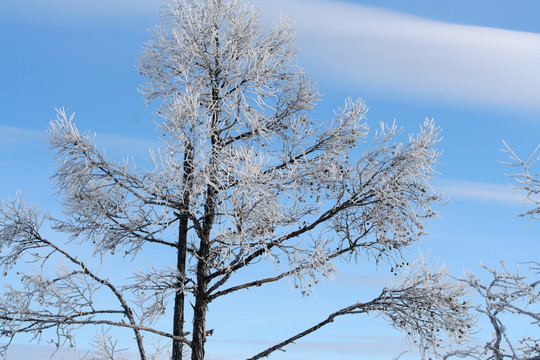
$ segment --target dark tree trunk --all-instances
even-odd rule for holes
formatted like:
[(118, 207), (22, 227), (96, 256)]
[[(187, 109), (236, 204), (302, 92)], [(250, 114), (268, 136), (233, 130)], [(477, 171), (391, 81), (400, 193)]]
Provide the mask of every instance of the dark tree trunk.
[[(211, 230), (214, 223), (215, 215), (216, 202), (218, 191), (213, 185), (213, 180), (206, 191), (205, 213), (199, 249), (197, 253), (198, 262), (197, 263), (197, 288), (195, 300), (193, 323), (193, 332), (191, 346), (192, 353), (191, 360), (204, 360), (205, 353), (206, 331), (206, 316), (209, 302), (208, 289), (209, 278), (208, 277), (208, 264), (211, 244), (210, 241)], [(215, 166), (217, 149), (219, 147), (216, 134), (214, 133), (211, 138), (213, 151), (211, 161), (211, 165)], [(217, 113), (213, 113), (213, 125), (214, 129), (218, 118)]]
[[(205, 356), (206, 328), (206, 317), (208, 306), (208, 298), (206, 292), (207, 285), (206, 280), (198, 281), (198, 290), (199, 292), (196, 297), (194, 310), (193, 325), (193, 333), (191, 347), (191, 360), (203, 360)], [(202, 267), (206, 267), (204, 264)]]
[(191, 360), (203, 360), (205, 355), (206, 329), (206, 317), (209, 301), (207, 290), (209, 281), (207, 276), (208, 268), (208, 261), (210, 250), (210, 243), (209, 238), (214, 216), (213, 213), (215, 206), (215, 189), (209, 187), (207, 194), (206, 212), (208, 215), (204, 223), (203, 234), (197, 254), (198, 259), (197, 268), (197, 289), (195, 298), (195, 302), (193, 318), (193, 332), (191, 346)]
[(197, 255), (198, 259), (197, 266), (197, 289), (195, 297), (195, 302), (193, 318), (193, 330), (191, 346), (191, 360), (203, 360), (205, 355), (206, 329), (206, 317), (209, 301), (208, 292), (208, 262), (210, 250), (210, 243), (209, 239), (214, 217), (216, 190), (210, 185), (207, 194), (207, 200), (205, 208), (206, 217), (203, 228), (203, 233), (200, 242), (200, 246)]
[[(184, 310), (185, 292), (184, 292), (186, 268), (186, 256), (188, 221), (187, 217), (185, 215), (180, 219), (178, 245), (177, 266), (178, 274), (177, 289), (175, 297), (173, 321), (173, 335), (178, 336), (183, 336), (184, 318)], [(173, 340), (172, 360), (182, 360), (183, 344), (182, 340)]]
[[(212, 148), (209, 165), (212, 172), (209, 183), (206, 190), (206, 199), (204, 209), (204, 216), (199, 248), (197, 252), (197, 271), (196, 275), (197, 285), (197, 289), (195, 295), (195, 303), (193, 317), (193, 328), (191, 344), (191, 360), (204, 360), (205, 355), (206, 329), (206, 318), (209, 301), (208, 287), (209, 281), (208, 275), (210, 250), (211, 246), (210, 238), (215, 216), (216, 203), (218, 194), (218, 189), (213, 184), (217, 183), (216, 178), (218, 172), (217, 168), (218, 158), (221, 148), (221, 140), (219, 136), (220, 92), (218, 85), (220, 81), (218, 77), (219, 71), (216, 70), (219, 68), (218, 55), (214, 60), (215, 70), (210, 70), (212, 102), (210, 109), (212, 117), (211, 128), (212, 126), (211, 143)], [(216, 36), (215, 41), (216, 50), (220, 47), (219, 40)]]
[[(185, 151), (183, 165), (184, 174), (183, 175), (184, 188), (182, 212), (180, 215), (177, 251), (177, 267), (178, 275), (176, 286), (177, 289), (175, 297), (173, 320), (173, 335), (178, 336), (184, 336), (185, 287), (186, 277), (186, 259), (188, 231), (188, 215), (190, 200), (189, 198), (191, 185), (191, 178), (193, 170), (193, 154), (192, 147), (188, 144)], [(172, 360), (182, 360), (183, 356), (183, 341), (179, 340), (173, 340), (172, 351)]]

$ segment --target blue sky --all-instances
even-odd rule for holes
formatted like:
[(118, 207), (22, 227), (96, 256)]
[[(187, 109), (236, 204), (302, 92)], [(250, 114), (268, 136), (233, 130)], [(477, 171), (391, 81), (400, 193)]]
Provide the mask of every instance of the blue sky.
[[(494, 267), (502, 258), (512, 267), (519, 261), (538, 260), (540, 224), (533, 224), (526, 229), (527, 221), (515, 215), (524, 210), (523, 197), (507, 187), (511, 180), (504, 175), (512, 170), (499, 163), (506, 156), (500, 151), (503, 139), (523, 156), (540, 144), (540, 65), (540, 2), (533, 0), (403, 1), (255, 0), (267, 22), (275, 22), (281, 12), (297, 22), (301, 52), (298, 62), (317, 80), (324, 97), (315, 117), (323, 120), (349, 96), (367, 100), (369, 123), (395, 120), (408, 131), (416, 131), (425, 117), (434, 118), (443, 129), (442, 156), (436, 186), (450, 197), (449, 203), (439, 208), (440, 218), (432, 223), (420, 249), (450, 266), (457, 276), (465, 269), (478, 270), (479, 261)], [(158, 21), (157, 11), (164, 1), (120, 0), (69, 1), (7, 0), (0, 2), (0, 78), (2, 82), (0, 90), (0, 198), (7, 198), (19, 189), (47, 209), (58, 210), (48, 176), (52, 175), (52, 155), (41, 141), (55, 107), (65, 107), (68, 112), (75, 112), (78, 129), (96, 131), (99, 143), (111, 154), (144, 156), (148, 147), (156, 147), (152, 109), (145, 106), (137, 89), (142, 80), (135, 68), (135, 58), (150, 36), (146, 30)], [(335, 282), (325, 282), (317, 291), (318, 297), (303, 299), (289, 289), (288, 282), (216, 304), (209, 320), (217, 330), (208, 349), (210, 360), (245, 358), (270, 343), (311, 325), (342, 306), (377, 294), (390, 273), (382, 266), (376, 273), (371, 263), (358, 266), (345, 266)], [(327, 359), (339, 351), (339, 359), (387, 359), (408, 349), (399, 332), (393, 332), (378, 318), (375, 326), (368, 317), (340, 320), (273, 359)], [(23, 359), (24, 346), (18, 346), (16, 358)], [(413, 259), (418, 250), (415, 246), (408, 255)], [(230, 308), (243, 310), (241, 314), (231, 314)], [(244, 322), (232, 324), (239, 318)]]

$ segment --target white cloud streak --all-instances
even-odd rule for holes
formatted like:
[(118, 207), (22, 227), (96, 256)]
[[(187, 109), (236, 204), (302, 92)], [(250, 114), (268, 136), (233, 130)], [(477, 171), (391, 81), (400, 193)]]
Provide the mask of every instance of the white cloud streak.
[[(260, 7), (265, 18), (275, 21), (282, 13), (297, 22), (302, 50), (302, 62), (317, 73), (318, 78), (326, 77), (336, 84), (352, 88), (372, 89), (406, 99), (421, 98), (433, 101), (469, 105), (530, 110), (540, 110), (540, 34), (514, 31), (493, 28), (452, 24), (415, 17), (396, 12), (332, 0), (250, 0)], [(101, 0), (77, 2), (66, 0), (47, 2), (40, 0), (27, 0), (23, 2), (5, 2), (2, 9), (4, 13), (37, 18), (46, 21), (70, 21), (74, 23), (98, 24), (101, 19), (112, 25), (137, 18), (155, 19), (159, 8), (166, 4), (166, 0)]]
[(25, 129), (16, 127), (0, 126), (0, 148), (5, 147), (10, 147), (17, 144), (25, 144), (42, 141), (45, 139), (46, 135), (45, 131), (41, 131), (32, 129)]
[(525, 194), (513, 190), (510, 186), (505, 185), (481, 182), (476, 182), (456, 180), (442, 179), (436, 182), (435, 189), (440, 192), (444, 192), (451, 200), (456, 199), (478, 202), (489, 202), (510, 205), (523, 205), (525, 202)]
[(303, 59), (326, 73), (327, 77), (353, 87), (360, 85), (407, 98), (421, 96), (431, 100), (456, 102), (461, 104), (532, 109), (540, 110), (540, 34), (513, 31), (493, 28), (461, 25), (428, 20), (390, 11), (327, 0), (278, 0), (268, 1), (254, 0), (270, 18), (276, 19), (280, 11), (296, 21), (303, 49)]

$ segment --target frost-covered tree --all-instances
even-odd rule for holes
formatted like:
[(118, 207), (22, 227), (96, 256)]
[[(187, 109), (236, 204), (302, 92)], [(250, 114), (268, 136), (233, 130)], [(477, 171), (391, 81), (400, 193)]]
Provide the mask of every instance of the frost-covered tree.
[[(433, 148), (441, 133), (432, 121), (426, 120), (418, 133), (400, 143), (401, 129), (394, 124), (379, 124), (372, 132), (365, 119), (366, 107), (362, 100), (347, 100), (331, 121), (316, 123), (310, 116), (320, 97), (313, 82), (295, 62), (295, 29), (285, 19), (269, 30), (260, 23), (258, 11), (236, 0), (172, 0), (139, 60), (138, 69), (148, 79), (142, 90), (148, 102), (158, 102), (158, 126), (163, 142), (162, 150), (151, 154), (152, 166), (140, 167), (131, 161), (117, 162), (97, 150), (92, 136), (80, 133), (63, 109), (49, 127), (49, 143), (58, 162), (54, 178), (65, 209), (64, 218), (53, 217), (26, 203), (22, 197), (4, 202), (0, 212), (0, 265), (22, 283), (7, 285), (0, 301), (0, 335), (10, 340), (25, 332), (36, 340), (44, 339), (59, 346), (74, 343), (77, 330), (84, 326), (106, 326), (94, 340), (99, 356), (112, 357), (117, 349), (113, 329), (131, 330), (141, 359), (151, 358), (146, 349), (150, 338), (163, 338), (172, 342), (171, 358), (177, 360), (190, 353), (192, 359), (203, 359), (209, 328), (206, 323), (208, 307), (223, 296), (247, 296), (243, 291), (288, 278), (303, 294), (309, 294), (320, 279), (332, 277), (336, 264), (362, 258), (389, 263), (398, 272), (407, 267), (394, 287), (383, 290), (377, 298), (359, 302), (331, 314), (325, 321), (253, 357), (259, 359), (331, 322), (337, 315), (378, 313), (419, 343), (426, 354), (435, 351), (444, 334), (457, 341), (467, 335), (471, 321), (462, 298), (464, 286), (447, 282), (444, 269), (431, 269), (420, 261), (408, 268), (401, 252), (424, 235), (425, 223), (436, 214), (431, 206), (441, 198), (427, 184), (440, 153)], [(100, 265), (113, 263), (124, 270), (149, 248), (167, 255), (174, 251), (174, 262), (155, 263), (125, 279), (101, 272)], [(238, 282), (250, 275), (252, 265), (263, 262), (272, 264), (269, 274), (254, 273), (252, 281)], [(35, 263), (35, 273), (14, 273), (18, 260)], [(44, 236), (43, 226), (64, 235), (57, 238), (47, 229)], [(166, 318), (171, 326), (160, 327)], [(55, 273), (49, 268), (59, 262)]]
[(518, 167), (522, 171), (509, 175), (517, 182), (511, 186), (515, 189), (523, 191), (526, 193), (528, 203), (532, 204), (532, 208), (521, 214), (522, 217), (530, 217), (530, 220), (540, 219), (540, 172), (538, 172), (538, 165), (540, 162), (540, 152), (539, 154), (540, 145), (537, 146), (535, 150), (526, 157), (524, 159), (518, 155), (503, 141), (505, 148), (503, 151), (509, 154), (510, 161), (503, 163), (513, 167)]
[[(453, 351), (445, 355), (443, 359), (449, 359), (454, 357), (483, 360), (540, 360), (540, 263), (533, 261), (526, 263), (527, 271), (510, 271), (501, 260), (501, 269), (497, 270), (484, 265), (481, 266), (490, 274), (489, 279), (484, 281), (473, 273), (468, 273), (461, 281), (465, 283), (480, 301), (473, 307), (478, 315), (489, 322), (492, 337), (482, 345), (477, 345)], [(521, 214), (522, 217), (530, 217), (531, 221), (539, 219), (540, 211), (540, 174), (533, 170), (540, 160), (538, 153), (539, 146), (525, 158), (519, 156), (505, 142), (503, 151), (509, 154), (510, 162), (502, 162), (509, 166), (521, 168), (521, 171), (508, 175), (517, 181), (511, 187), (526, 192), (526, 202), (532, 204), (532, 208)], [(528, 321), (531, 325), (526, 328), (530, 333), (524, 336), (518, 337), (525, 332), (520, 327)], [(517, 325), (513, 324), (509, 319), (518, 320)]]
[[(528, 271), (520, 273), (519, 269), (515, 272), (510, 272), (502, 261), (500, 270), (492, 269), (484, 265), (483, 268), (491, 274), (490, 278), (483, 282), (477, 275), (470, 273), (462, 281), (467, 284), (469, 288), (475, 292), (480, 301), (475, 307), (478, 315), (489, 321), (492, 337), (482, 345), (477, 345), (451, 352), (445, 355), (443, 359), (462, 358), (484, 360), (540, 360), (540, 264), (536, 262), (529, 263)], [(526, 331), (519, 327), (527, 326), (526, 322), (530, 322), (530, 326), (526, 327), (529, 335), (519, 337), (515, 334), (522, 334)], [(513, 325), (509, 318), (520, 321)]]

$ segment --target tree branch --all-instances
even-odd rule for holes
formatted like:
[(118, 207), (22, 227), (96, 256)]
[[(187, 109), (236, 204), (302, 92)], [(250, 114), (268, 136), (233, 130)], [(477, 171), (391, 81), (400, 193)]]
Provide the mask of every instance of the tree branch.
[(255, 360), (267, 357), (272, 353), (283, 348), (297, 340), (318, 330), (328, 324), (333, 322), (336, 317), (351, 314), (361, 314), (373, 309), (377, 305), (377, 301), (383, 296), (384, 292), (376, 299), (367, 303), (357, 303), (342, 309), (329, 315), (326, 319), (311, 327), (267, 349), (246, 360)]
[[(89, 319), (77, 320), (71, 317), (58, 315), (36, 314), (31, 312), (27, 315), (33, 315), (37, 317), (29, 317), (25, 318), (25, 322), (32, 322), (35, 324), (39, 323), (48, 324), (42, 329), (58, 326), (59, 324), (66, 325), (108, 325), (112, 326), (132, 329), (136, 331), (143, 331), (169, 338), (175, 340), (182, 341), (188, 345), (190, 345), (190, 341), (183, 336), (178, 336), (152, 328), (135, 324), (128, 323), (109, 320), (99, 320)], [(2, 315), (1, 314), (0, 319), (8, 321), (20, 321), (19, 318)], [(125, 312), (105, 311), (100, 313), (123, 313)], [(190, 331), (183, 334), (186, 335), (190, 335)], [(26, 314), (17, 314), (21, 316)], [(52, 319), (45, 319), (49, 317)]]

